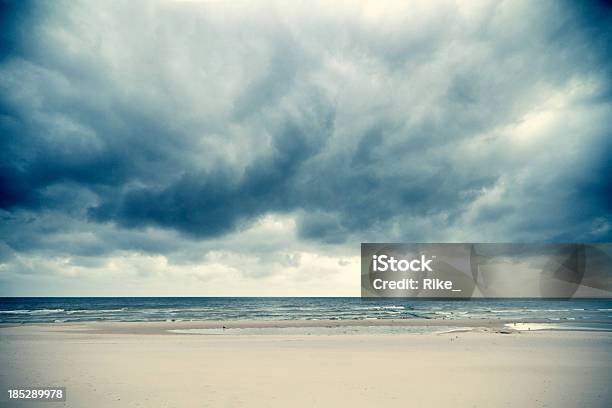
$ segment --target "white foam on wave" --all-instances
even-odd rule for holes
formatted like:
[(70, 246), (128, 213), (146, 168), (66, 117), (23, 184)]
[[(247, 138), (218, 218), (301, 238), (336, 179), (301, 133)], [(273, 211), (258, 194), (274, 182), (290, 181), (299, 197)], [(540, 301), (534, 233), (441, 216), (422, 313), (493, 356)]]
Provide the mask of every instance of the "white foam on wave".
[(37, 309), (35, 310), (4, 310), (0, 311), (0, 314), (15, 314), (36, 315), (51, 314), (64, 312), (64, 309)]
[(602, 324), (593, 324), (591, 325), (581, 324), (543, 323), (510, 323), (504, 325), (507, 327), (519, 331), (533, 331), (552, 330), (575, 331), (610, 331), (611, 329), (610, 325)]
[(84, 314), (88, 314), (109, 313), (117, 313), (127, 311), (127, 308), (122, 308), (120, 309), (91, 309), (69, 310), (65, 312), (68, 314), (75, 314), (79, 313)]

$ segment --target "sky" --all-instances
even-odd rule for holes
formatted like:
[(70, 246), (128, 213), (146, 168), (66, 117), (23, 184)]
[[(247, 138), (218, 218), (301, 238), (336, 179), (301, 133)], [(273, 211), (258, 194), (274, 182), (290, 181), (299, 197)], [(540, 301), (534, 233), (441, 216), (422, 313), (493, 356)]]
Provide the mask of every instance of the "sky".
[(0, 296), (360, 296), (360, 242), (612, 242), (612, 9), (603, 2), (537, 1), (146, 1), (0, 1)]

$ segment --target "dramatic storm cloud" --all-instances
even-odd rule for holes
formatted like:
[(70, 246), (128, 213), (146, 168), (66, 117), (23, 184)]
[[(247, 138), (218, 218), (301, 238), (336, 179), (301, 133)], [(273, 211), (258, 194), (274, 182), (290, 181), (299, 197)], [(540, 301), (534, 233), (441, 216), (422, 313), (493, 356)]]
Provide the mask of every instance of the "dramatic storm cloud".
[(0, 294), (274, 294), (278, 295), (359, 294), (358, 252), (361, 241), (572, 241), (612, 241), (612, 34), (612, 12), (604, 3), (492, 1), (406, 2), (118, 2), (0, 2)]

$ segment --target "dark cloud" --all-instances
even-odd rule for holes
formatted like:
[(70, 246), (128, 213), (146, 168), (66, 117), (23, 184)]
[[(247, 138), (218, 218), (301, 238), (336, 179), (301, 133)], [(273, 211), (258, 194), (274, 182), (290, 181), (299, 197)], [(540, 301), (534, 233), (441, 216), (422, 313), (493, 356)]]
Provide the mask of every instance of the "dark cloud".
[[(405, 240), (603, 241), (612, 239), (610, 114), (612, 110), (611, 12), (605, 5), (552, 2), (473, 3), (465, 11), (454, 6), (389, 13), (369, 19), (367, 10), (329, 9), (321, 3), (308, 10), (279, 6), (273, 14), (254, 6), (225, 4), (77, 3), (38, 3), (2, 2), (2, 46), (0, 64), (0, 207), (2, 211), (2, 253), (35, 251), (73, 255), (80, 265), (91, 264), (85, 259), (122, 250), (167, 254), (190, 241), (220, 239), (233, 232), (244, 230), (267, 214), (295, 214), (301, 239), (326, 243)], [(177, 236), (158, 238), (147, 235), (147, 227), (176, 232)]]

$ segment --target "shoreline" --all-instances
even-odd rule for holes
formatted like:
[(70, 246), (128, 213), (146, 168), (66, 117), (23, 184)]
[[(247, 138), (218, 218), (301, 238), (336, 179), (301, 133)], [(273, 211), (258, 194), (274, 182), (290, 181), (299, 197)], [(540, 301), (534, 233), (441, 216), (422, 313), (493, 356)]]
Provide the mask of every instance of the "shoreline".
[[(364, 319), (348, 319), (344, 320), (232, 320), (214, 321), (210, 320), (194, 321), (96, 321), (41, 323), (0, 323), (0, 333), (17, 329), (39, 329), (43, 332), (55, 332), (101, 334), (171, 335), (187, 334), (188, 335), (209, 333), (181, 333), (172, 331), (179, 330), (211, 330), (211, 335), (216, 330), (255, 329), (328, 329), (351, 328), (440, 328), (465, 329), (464, 331), (481, 331), (501, 332), (505, 334), (516, 332), (528, 331), (530, 329), (514, 329), (513, 326), (526, 327), (530, 325), (549, 325), (557, 327), (535, 329), (539, 331), (575, 331), (610, 332), (612, 328), (612, 321), (604, 320), (583, 321), (569, 320), (530, 319)], [(585, 329), (585, 324), (594, 325)]]

